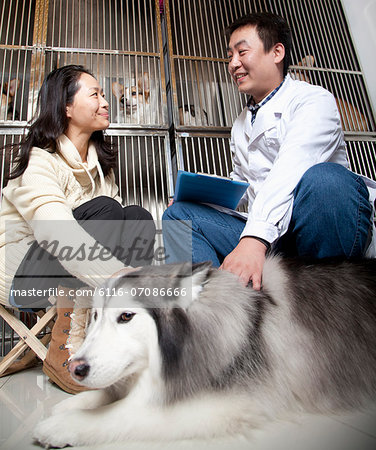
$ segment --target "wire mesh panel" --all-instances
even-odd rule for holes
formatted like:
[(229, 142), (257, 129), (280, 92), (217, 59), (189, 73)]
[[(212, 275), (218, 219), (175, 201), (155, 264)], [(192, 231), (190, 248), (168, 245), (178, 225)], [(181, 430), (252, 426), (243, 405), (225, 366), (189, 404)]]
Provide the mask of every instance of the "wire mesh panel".
[[(336, 100), (348, 144), (348, 150), (351, 167), (357, 172), (376, 179), (374, 159), (376, 130), (375, 121), (362, 74), (351, 39), (340, 0), (308, 0), (303, 2), (299, 0), (185, 0), (174, 2), (166, 1), (169, 39), (170, 43), (171, 79), (173, 120), (177, 131), (177, 167), (194, 172), (201, 171), (221, 175), (231, 173), (231, 159), (228, 152), (228, 143), (223, 132), (229, 131), (235, 119), (246, 103), (246, 96), (239, 94), (227, 71), (226, 39), (223, 30), (237, 18), (249, 12), (269, 11), (285, 16), (293, 32), (292, 63), (289, 70), (293, 78), (322, 86), (332, 92)], [(226, 169), (221, 165), (224, 161), (223, 148), (227, 148)], [(215, 126), (215, 133), (222, 129), (222, 138), (213, 136)]]
[[(171, 171), (168, 132), (153, 132), (153, 134), (147, 134), (133, 130), (116, 130), (112, 129), (107, 132), (118, 153), (118, 164), (115, 173), (120, 194), (124, 205), (141, 205), (149, 211), (155, 219), (160, 219), (168, 202), (169, 192), (171, 188)], [(6, 184), (11, 165), (14, 160), (14, 151), (11, 147), (20, 142), (25, 129), (17, 128), (0, 128), (0, 173), (1, 178), (0, 191), (0, 200), (2, 196), (2, 191)]]
[(4, 356), (14, 347), (15, 343), (19, 340), (13, 329), (1, 318), (0, 321), (0, 357)]
[(128, 133), (119, 135), (118, 131), (110, 130), (111, 137), (118, 149), (118, 160), (117, 181), (124, 205), (131, 205), (135, 204), (143, 206), (153, 215), (154, 219), (160, 219), (168, 202), (168, 194), (171, 182), (170, 175), (171, 171), (170, 166), (169, 145), (167, 133), (155, 133), (152, 135)]
[(166, 124), (164, 73), (162, 59), (160, 23), (159, 14), (156, 14), (156, 2), (152, 0), (137, 2), (130, 0), (51, 0), (49, 6), (49, 24), (46, 43), (47, 60), (46, 65), (50, 69), (72, 63), (79, 63), (89, 68), (102, 83), (110, 105), (111, 122), (144, 128), (149, 125), (162, 126)]
[(30, 74), (27, 69), (31, 65), (32, 49), (22, 50), (9, 50), (0, 48), (0, 65), (2, 69), (0, 81), (0, 88), (2, 93), (1, 97), (0, 114), (0, 123), (4, 121), (10, 122), (21, 121), (26, 121), (28, 113), (28, 99), (30, 78)]
[[(75, 51), (64, 52), (56, 51), (48, 51), (45, 58), (46, 64), (46, 72), (68, 64), (81, 64), (88, 68), (98, 80), (104, 91), (106, 99), (109, 103), (110, 119), (112, 123), (124, 125), (128, 128), (131, 127), (144, 129), (150, 127), (165, 128), (166, 117), (165, 107), (162, 103), (161, 98), (160, 79), (161, 81), (160, 63), (158, 58), (134, 55), (130, 56), (118, 55), (84, 53)], [(136, 94), (131, 94), (134, 102), (132, 107), (127, 107), (129, 89), (126, 85), (124, 80), (129, 75), (132, 83), (136, 83), (132, 88)], [(137, 69), (141, 75), (135, 79), (131, 73), (133, 67)]]
[(270, 10), (280, 14), (287, 18), (293, 33), (292, 64), (292, 72), (303, 65), (308, 76), (306, 81), (323, 86), (334, 94), (342, 119), (343, 131), (354, 132), (376, 132), (375, 122), (366, 90), (362, 73), (351, 38), (345, 16), (339, 0), (328, 0), (324, 2), (317, 0), (311, 0), (303, 2), (296, 0), (289, 0), (283, 2), (275, 1), (271, 2)]
[(33, 46), (33, 25), (35, 17), (35, 1), (29, 0), (22, 1), (4, 1), (0, 3), (0, 89), (1, 93), (0, 108), (0, 123), (5, 121), (12, 122), (27, 119), (28, 100), (30, 79), (30, 71)]
[[(192, 172), (201, 172), (223, 176), (229, 176), (232, 170), (232, 159), (230, 149), (230, 134), (225, 132), (216, 134), (204, 135), (199, 132), (195, 132), (187, 133), (183, 132), (178, 134), (178, 138), (177, 165), (178, 169), (186, 170)], [(346, 141), (348, 159), (350, 164), (350, 169), (355, 172), (370, 178), (376, 180), (376, 139), (364, 140), (354, 138)]]
[(116, 175), (119, 192), (125, 206), (134, 205), (142, 206), (151, 213), (156, 225), (156, 242), (154, 248), (155, 252), (153, 264), (159, 264), (164, 261), (163, 239), (161, 229), (162, 215), (168, 203), (169, 194), (172, 189), (171, 162), (168, 132), (155, 132), (151, 135), (141, 132), (120, 130), (108, 130), (113, 142), (118, 149), (118, 167)]
[(175, 110), (177, 125), (188, 127), (192, 126), (201, 128), (209, 126), (214, 127), (230, 127), (241, 109), (245, 101), (244, 97), (238, 93), (227, 72), (227, 63), (219, 60), (195, 60), (180, 58), (176, 58), (175, 63), (176, 89), (176, 101), (178, 106)]
[(159, 12), (156, 0), (144, 0), (140, 2), (129, 0), (14, 0), (2, 2), (0, 8), (0, 61), (2, 69), (0, 73), (0, 86), (2, 94), (0, 106), (0, 121), (30, 120), (35, 112), (37, 96), (43, 79), (49, 71), (67, 64), (76, 63), (84, 65), (108, 87), (106, 92), (112, 114), (111, 118), (113, 122), (134, 126), (165, 126), (167, 122), (166, 109), (162, 41)]
[(351, 168), (355, 172), (364, 175), (372, 179), (376, 180), (376, 138), (371, 140), (352, 140), (347, 142), (347, 153)]
[[(0, 357), (7, 355), (10, 350), (20, 341), (20, 337), (17, 334), (8, 324), (2, 317), (0, 320)], [(34, 312), (19, 311), (13, 310), (12, 309), (12, 313), (26, 325), (29, 329), (33, 327), (37, 322), (39, 318), (38, 314)], [(45, 334), (50, 331), (45, 329), (38, 335), (39, 339), (43, 334)]]
[(341, 114), (343, 127), (346, 132), (362, 134), (375, 133), (375, 122), (365, 86), (363, 77), (350, 36), (340, 0), (303, 0), (184, 0), (177, 2), (169, 0), (169, 14), (170, 52), (175, 124), (178, 126), (201, 127), (207, 126), (230, 127), (245, 104), (246, 98), (238, 93), (227, 72), (226, 40), (224, 34), (224, 28), (237, 18), (247, 13), (261, 11), (270, 11), (280, 14), (286, 18), (292, 29), (293, 35), (292, 62), (290, 70), (293, 77), (324, 86), (334, 94)]
[(232, 167), (232, 161), (230, 149), (229, 133), (213, 134), (209, 136), (204, 136), (192, 133), (180, 133), (178, 140), (178, 168), (193, 172), (200, 172), (229, 177)]
[(7, 178), (10, 172), (10, 168), (13, 162), (14, 158), (14, 153), (13, 146), (19, 143), (22, 137), (24, 130), (21, 128), (13, 128), (13, 129), (2, 127), (0, 126), (0, 188), (0, 207), (1, 205), (3, 188), (4, 188), (7, 182)]
[[(197, 131), (193, 131), (189, 133), (183, 132), (177, 132), (177, 143), (176, 164), (178, 169), (196, 173), (201, 172), (225, 177), (229, 177), (233, 169), (232, 158), (230, 148), (230, 135), (228, 131), (219, 132), (204, 134)], [(243, 212), (247, 211), (247, 205), (243, 205), (238, 209)]]
[(170, 54), (173, 96), (174, 123), (178, 127), (230, 127), (245, 103), (245, 96), (239, 95), (236, 88), (233, 84), (227, 70), (226, 43), (224, 37), (223, 30), (227, 21), (227, 2), (202, 0), (194, 1), (185, 0), (177, 2), (172, 1), (166, 2), (168, 17), (168, 31), (170, 35)]
[(154, 0), (143, 0), (138, 2), (130, 0), (49, 0), (49, 21), (50, 25), (47, 36), (47, 46), (65, 48), (79, 48), (89, 50), (118, 50), (132, 52), (159, 53), (159, 45)]

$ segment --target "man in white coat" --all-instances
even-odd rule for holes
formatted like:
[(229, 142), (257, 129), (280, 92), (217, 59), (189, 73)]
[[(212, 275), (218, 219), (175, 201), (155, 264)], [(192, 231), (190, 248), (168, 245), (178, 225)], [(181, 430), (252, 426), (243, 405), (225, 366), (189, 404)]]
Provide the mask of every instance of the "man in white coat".
[(290, 60), (291, 37), (289, 27), (284, 19), (271, 13), (254, 13), (237, 20), (226, 30), (228, 37), (229, 71), (240, 92), (250, 95), (248, 103), (233, 125), (231, 139), (231, 148), (234, 166), (232, 178), (247, 181), (250, 185), (242, 201), (248, 203), (248, 215), (246, 219), (233, 212), (216, 209), (205, 205), (182, 202), (173, 203), (165, 212), (164, 220), (183, 220), (179, 226), (164, 226), (163, 230), (168, 263), (181, 260), (182, 249), (188, 240), (183, 235), (192, 234), (192, 262), (211, 260), (213, 264), (238, 275), (243, 284), (251, 283), (255, 289), (261, 289), (263, 264), (268, 250), (272, 249), (289, 256), (299, 256), (313, 258), (374, 256), (375, 241), (372, 223), (373, 204), (376, 192), (376, 184), (348, 170), (345, 145), (339, 114), (333, 95), (323, 88), (292, 79), (287, 73)]

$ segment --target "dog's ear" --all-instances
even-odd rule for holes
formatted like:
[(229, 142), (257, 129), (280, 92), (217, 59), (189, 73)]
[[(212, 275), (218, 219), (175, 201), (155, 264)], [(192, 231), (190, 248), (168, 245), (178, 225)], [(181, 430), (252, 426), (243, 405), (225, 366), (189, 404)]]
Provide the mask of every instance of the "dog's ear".
[(298, 65), (310, 67), (313, 67), (314, 65), (314, 56), (310, 55), (306, 55)]
[[(295, 73), (291, 73), (292, 78), (297, 80), (304, 81), (308, 83), (312, 83), (311, 82), (309, 74), (309, 71), (301, 70), (300, 69)], [(307, 55), (303, 57), (301, 61), (299, 61), (297, 65), (300, 67), (313, 67), (314, 65), (314, 56), (310, 55)]]
[(205, 283), (207, 282), (208, 274), (211, 268), (212, 264), (209, 260), (205, 262), (192, 265), (192, 276), (191, 280), (192, 284), (192, 301), (198, 300), (199, 295), (202, 290)]
[(209, 261), (202, 262), (204, 263), (193, 264), (192, 269), (192, 302), (198, 299), (203, 288), (205, 283), (207, 282), (209, 272), (212, 265), (213, 264)]
[(211, 262), (205, 262), (201, 263), (195, 264), (186, 263), (174, 265), (176, 270), (172, 276), (180, 278), (180, 288), (184, 295), (181, 295), (179, 301), (179, 307), (186, 309), (188, 309), (192, 302), (198, 299), (203, 287), (207, 280), (208, 274), (211, 267)]
[(149, 74), (147, 73), (149, 72), (144, 72), (143, 76), (143, 80), (139, 79), (138, 82), (139, 91), (142, 92), (143, 92), (143, 94), (145, 101), (147, 101), (150, 94)]
[(202, 286), (206, 282), (208, 274), (209, 271), (212, 266), (212, 264), (209, 260), (205, 262), (198, 263), (192, 265), (192, 285), (195, 286)]
[(121, 98), (124, 92), (124, 86), (117, 82), (113, 82), (112, 85), (112, 91), (116, 98), (117, 97), (119, 99)]
[[(144, 91), (148, 91), (150, 90), (149, 77), (149, 76), (148, 72), (144, 72), (143, 75), (143, 89)], [(139, 84), (141, 82), (142, 84), (141, 80), (139, 80)]]

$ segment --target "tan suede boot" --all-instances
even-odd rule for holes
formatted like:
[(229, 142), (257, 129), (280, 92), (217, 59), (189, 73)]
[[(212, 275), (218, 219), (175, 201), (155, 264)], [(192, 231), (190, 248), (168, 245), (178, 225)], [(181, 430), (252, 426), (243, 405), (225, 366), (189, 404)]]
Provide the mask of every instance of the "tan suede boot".
[[(71, 325), (71, 316), (74, 306), (73, 298), (68, 296), (69, 289), (58, 287), (59, 294), (56, 299), (57, 313), (57, 318), (52, 330), (51, 340), (49, 346), (46, 357), (43, 363), (43, 371), (50, 379), (53, 382), (66, 392), (73, 394), (84, 391), (89, 389), (76, 383), (71, 376), (68, 370), (69, 359), (70, 355), (67, 345), (67, 341), (69, 337)], [(83, 341), (84, 335), (80, 340)], [(81, 333), (84, 334), (84, 328)]]

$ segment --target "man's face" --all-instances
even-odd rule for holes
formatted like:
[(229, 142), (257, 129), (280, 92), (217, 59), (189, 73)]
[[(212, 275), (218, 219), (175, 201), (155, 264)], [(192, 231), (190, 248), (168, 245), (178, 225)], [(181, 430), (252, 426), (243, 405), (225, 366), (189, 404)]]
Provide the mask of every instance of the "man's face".
[[(283, 60), (284, 52), (284, 48), (282, 44), (276, 44), (269, 52), (265, 52), (263, 43), (259, 37), (255, 26), (250, 25), (246, 25), (235, 30), (231, 35), (228, 48), (229, 63), (228, 70), (241, 93), (252, 95), (256, 103), (260, 101), (278, 86), (283, 79), (283, 72), (279, 63)], [(283, 55), (280, 54), (283, 50)]]

